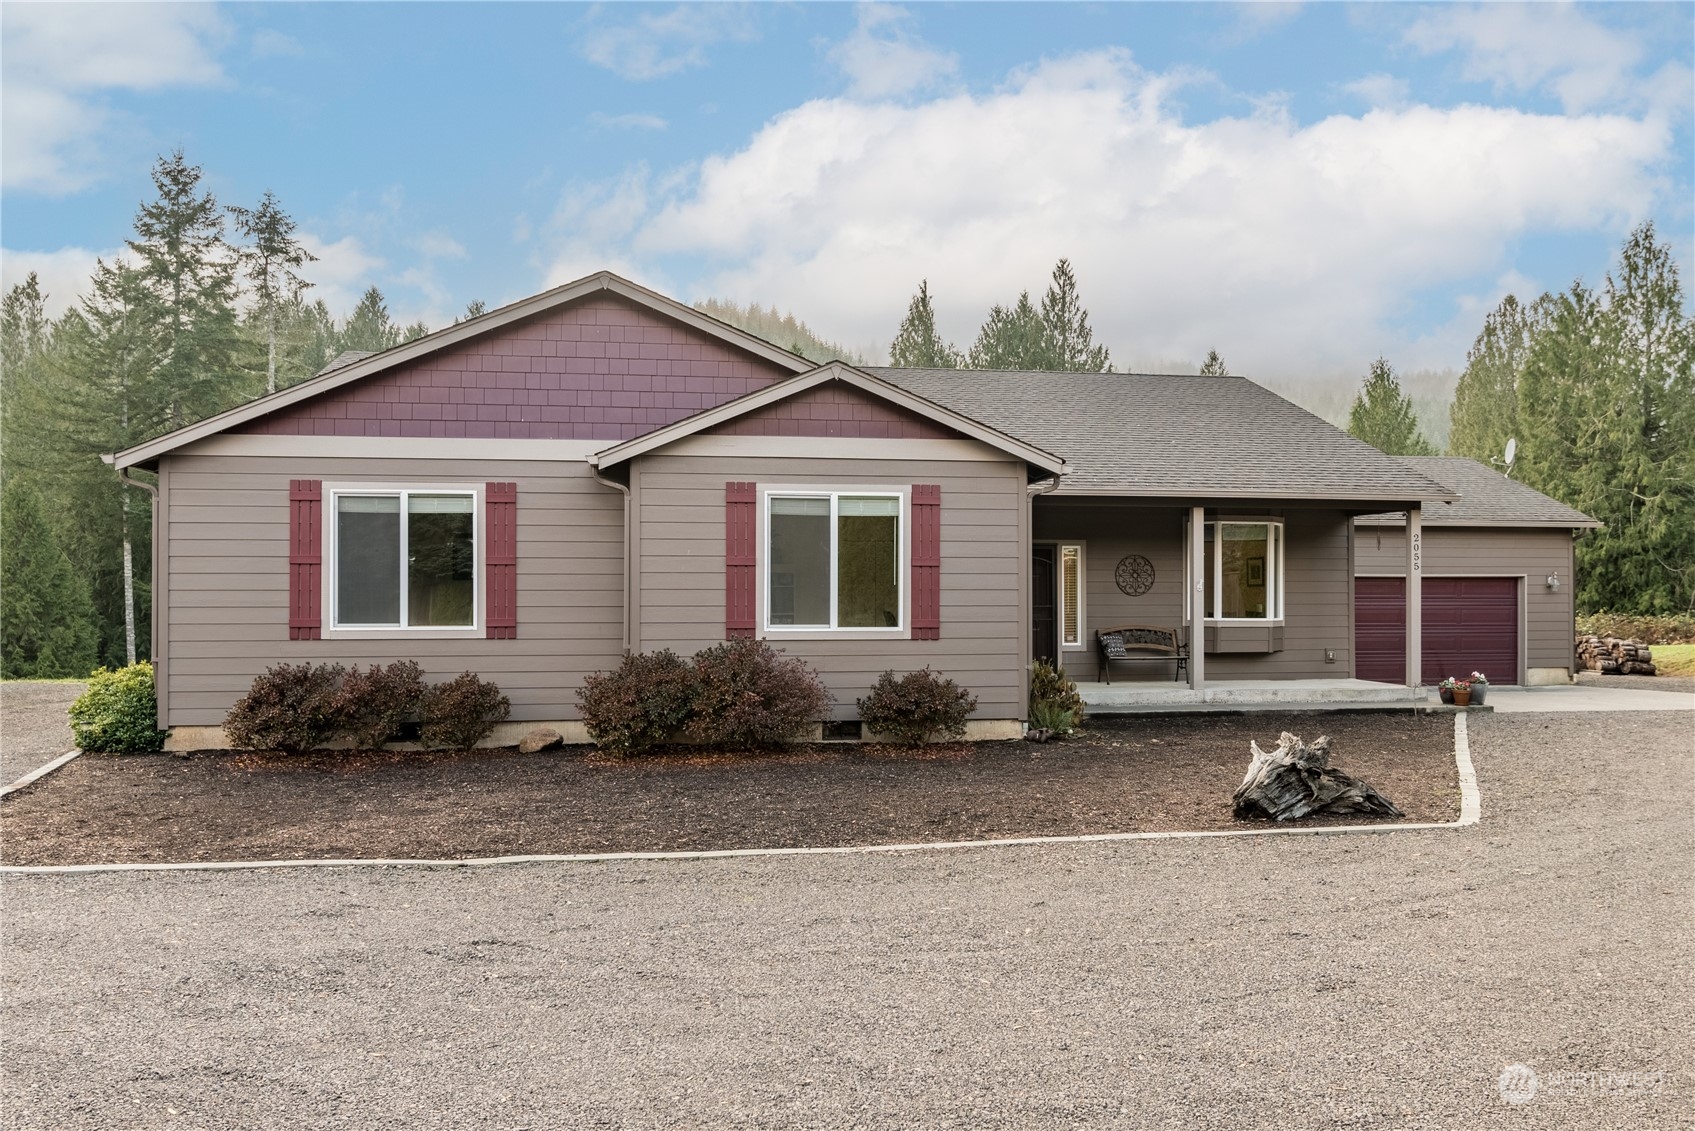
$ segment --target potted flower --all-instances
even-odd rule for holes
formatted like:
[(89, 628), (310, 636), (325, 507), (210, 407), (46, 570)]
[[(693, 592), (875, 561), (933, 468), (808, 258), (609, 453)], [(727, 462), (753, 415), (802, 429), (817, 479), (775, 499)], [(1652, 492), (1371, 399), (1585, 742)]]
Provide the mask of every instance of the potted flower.
[(1442, 680), (1438, 686), (1439, 697), (1441, 702), (1448, 705), (1454, 705), (1454, 693), (1457, 682), (1455, 678), (1450, 676)]
[(1469, 680), (1455, 680), (1453, 691), (1455, 705), (1461, 707), (1468, 707), (1471, 702), (1471, 685)]
[(1488, 688), (1488, 680), (1483, 673), (1475, 671), (1470, 676), (1469, 682), (1471, 690), (1471, 704), (1476, 705), (1482, 705), (1485, 701)]

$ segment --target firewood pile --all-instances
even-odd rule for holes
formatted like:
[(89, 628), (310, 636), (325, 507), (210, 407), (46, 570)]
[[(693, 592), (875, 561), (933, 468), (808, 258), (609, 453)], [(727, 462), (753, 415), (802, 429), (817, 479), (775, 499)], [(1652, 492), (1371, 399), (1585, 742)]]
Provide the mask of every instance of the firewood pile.
[(1606, 674), (1618, 674), (1657, 675), (1649, 645), (1632, 640), (1590, 634), (1578, 636), (1576, 646), (1576, 660), (1581, 668)]
[(1282, 733), (1278, 745), (1270, 751), (1262, 750), (1254, 740), (1250, 744), (1253, 757), (1245, 778), (1233, 797), (1233, 814), (1238, 818), (1261, 816), (1281, 821), (1317, 814), (1360, 814), (1399, 818), (1403, 812), (1368, 784), (1329, 766), (1330, 739), (1323, 736), (1309, 745), (1289, 732)]

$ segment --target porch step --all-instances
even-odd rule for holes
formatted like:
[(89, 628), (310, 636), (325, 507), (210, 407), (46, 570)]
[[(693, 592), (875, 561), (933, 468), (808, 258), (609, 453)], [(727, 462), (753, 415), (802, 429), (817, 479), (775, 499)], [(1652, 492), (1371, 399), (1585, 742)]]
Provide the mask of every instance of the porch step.
[(1296, 681), (1219, 681), (1197, 690), (1180, 683), (1122, 684), (1079, 683), (1078, 687), (1088, 714), (1105, 714), (1195, 710), (1276, 710), (1294, 707), (1314, 709), (1380, 706), (1406, 708), (1426, 706), (1430, 696), (1427, 690), (1361, 680), (1304, 680)]

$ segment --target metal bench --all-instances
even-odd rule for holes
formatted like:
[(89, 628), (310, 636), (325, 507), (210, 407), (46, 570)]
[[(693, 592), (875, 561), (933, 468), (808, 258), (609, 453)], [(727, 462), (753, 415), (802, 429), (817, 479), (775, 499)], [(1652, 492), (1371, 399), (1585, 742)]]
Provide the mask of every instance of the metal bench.
[(1110, 684), (1111, 664), (1117, 662), (1146, 662), (1175, 663), (1174, 679), (1181, 679), (1187, 667), (1188, 646), (1180, 641), (1176, 629), (1143, 625), (1121, 625), (1096, 631), (1098, 662), (1097, 680)]

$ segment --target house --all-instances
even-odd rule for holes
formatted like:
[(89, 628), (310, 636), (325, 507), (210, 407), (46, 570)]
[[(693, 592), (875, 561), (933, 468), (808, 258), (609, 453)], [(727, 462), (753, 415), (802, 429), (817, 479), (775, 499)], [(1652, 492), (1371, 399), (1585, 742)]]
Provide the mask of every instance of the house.
[[(574, 701), (584, 675), (614, 666), (625, 649), (691, 652), (731, 637), (760, 636), (821, 671), (844, 721), (880, 672), (934, 668), (978, 697), (973, 736), (1017, 735), (1027, 708), (1027, 667), (1033, 656), (1056, 658), (1078, 679), (1095, 679), (1094, 629), (1122, 623), (1164, 625), (1193, 640), (1187, 684), (1353, 677), (1357, 518), (1398, 513), (1412, 584), (1403, 586), (1403, 658), (1390, 683), (1418, 683), (1422, 516), (1463, 496), (1424, 467), (1388, 457), (1243, 378), (938, 371), (820, 366), (610, 273), (599, 273), (375, 355), (347, 357), (312, 379), (109, 457), (117, 469), (156, 471), (153, 610), (160, 722), (176, 747), (219, 744), (223, 715), (264, 668), (279, 662), (373, 663), (411, 657), (438, 679), (469, 669), (498, 682), (513, 702), (512, 726), (550, 725), (581, 738)], [(1145, 663), (1122, 677), (1170, 684), (1171, 668)]]
[[(1571, 682), (1574, 665), (1575, 571), (1574, 532), (1601, 526), (1594, 519), (1471, 459), (1426, 456), (1403, 461), (1461, 496), (1456, 502), (1425, 514), (1422, 598), (1422, 677), (1425, 684), (1482, 670), (1495, 683), (1536, 685)], [(1405, 669), (1404, 516), (1387, 513), (1356, 519), (1355, 585), (1356, 673), (1366, 679), (1400, 678)]]

